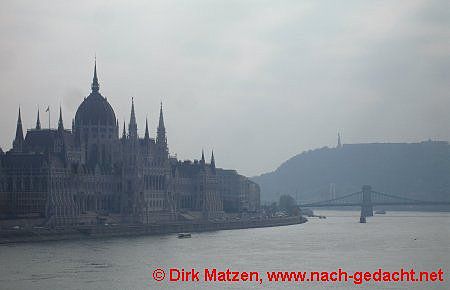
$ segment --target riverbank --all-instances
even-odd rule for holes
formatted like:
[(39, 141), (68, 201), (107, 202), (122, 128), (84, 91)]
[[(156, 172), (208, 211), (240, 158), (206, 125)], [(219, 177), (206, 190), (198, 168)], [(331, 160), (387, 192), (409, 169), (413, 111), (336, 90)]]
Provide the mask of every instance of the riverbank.
[[(327, 219), (310, 218), (305, 224), (248, 230), (238, 230), (192, 233), (192, 239), (178, 239), (175, 234), (155, 236), (75, 240), (71, 241), (0, 245), (0, 260), (3, 264), (0, 279), (0, 289), (65, 289), (69, 290), (86, 289), (104, 290), (115, 289), (135, 289), (204, 290), (225, 288), (264, 290), (290, 288), (302, 286), (309, 290), (318, 289), (360, 290), (367, 289), (405, 288), (419, 290), (450, 289), (449, 281), (440, 282), (404, 283), (405, 287), (400, 287), (401, 283), (364, 283), (355, 288), (352, 282), (303, 284), (293, 283), (269, 283), (265, 280), (260, 284), (237, 282), (233, 283), (173, 282), (155, 282), (151, 273), (158, 268), (165, 270), (172, 268), (196, 269), (215, 268), (219, 270), (234, 269), (244, 271), (258, 271), (263, 274), (267, 271), (325, 271), (341, 268), (346, 271), (377, 271), (379, 267), (391, 270), (410, 267), (424, 270), (450, 269), (449, 233), (450, 223), (450, 213), (436, 214), (411, 212), (407, 213), (389, 212), (385, 215), (371, 218), (367, 224), (359, 224), (359, 211), (348, 212), (319, 210), (317, 214), (326, 215)], [(166, 271), (166, 280), (170, 273)]]
[(295, 217), (289, 217), (253, 220), (247, 220), (220, 222), (204, 221), (174, 222), (159, 224), (128, 224), (106, 225), (82, 226), (70, 228), (57, 228), (53, 229), (49, 228), (17, 229), (0, 230), (0, 244), (6, 244), (28, 242), (36, 242), (65, 240), (88, 239), (128, 236), (157, 235), (169, 234), (183, 232), (198, 232), (242, 229), (251, 228), (274, 227), (305, 223), (308, 220), (300, 215)]

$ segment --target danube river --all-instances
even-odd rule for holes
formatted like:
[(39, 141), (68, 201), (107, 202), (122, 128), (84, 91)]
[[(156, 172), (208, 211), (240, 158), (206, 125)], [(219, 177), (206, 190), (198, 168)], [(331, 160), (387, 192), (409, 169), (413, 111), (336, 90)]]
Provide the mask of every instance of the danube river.
[[(303, 287), (308, 289), (353, 288), (376, 289), (450, 289), (450, 213), (389, 212), (369, 219), (367, 224), (358, 224), (360, 212), (319, 211), (317, 213), (326, 215), (327, 219), (310, 218), (306, 224), (280, 227), (223, 231), (192, 234), (192, 238), (178, 239), (175, 235), (34, 243), (9, 245), (0, 245), (0, 289), (149, 289), (162, 288), (177, 289), (181, 288), (192, 289), (204, 288), (231, 289), (251, 288), (256, 289), (274, 289)], [(352, 282), (267, 282), (264, 274), (268, 271), (334, 271), (340, 268), (349, 273), (361, 271), (376, 272), (380, 267), (384, 271), (398, 271), (402, 269), (420, 271), (437, 271), (440, 267), (444, 272), (444, 282), (401, 283), (365, 282), (361, 285), (356, 285)], [(260, 272), (261, 282), (167, 282), (170, 268), (200, 271), (200, 281), (205, 268), (224, 271), (228, 268), (234, 271)], [(152, 274), (157, 267), (167, 272), (163, 282), (154, 281)]]

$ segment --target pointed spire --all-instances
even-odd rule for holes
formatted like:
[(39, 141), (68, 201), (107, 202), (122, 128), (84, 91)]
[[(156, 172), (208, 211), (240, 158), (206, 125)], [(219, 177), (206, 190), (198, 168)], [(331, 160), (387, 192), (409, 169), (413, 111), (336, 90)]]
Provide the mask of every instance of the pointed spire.
[(212, 167), (215, 168), (215, 163), (214, 152), (212, 149), (211, 160), (210, 162)]
[(125, 140), (126, 138), (126, 127), (125, 120), (123, 124), (123, 128), (122, 139)]
[(202, 148), (202, 154), (200, 163), (203, 165), (205, 164), (204, 150)]
[(130, 138), (136, 138), (138, 137), (137, 132), (137, 126), (135, 113), (134, 104), (134, 99), (132, 96), (132, 103), (130, 119), (129, 128), (129, 134)]
[(64, 129), (62, 115), (62, 109), (60, 105), (59, 119), (58, 122), (58, 131), (63, 131)]
[(91, 86), (92, 92), (98, 92), (99, 90), (99, 85), (97, 76), (96, 63), (96, 58), (95, 56), (94, 68), (94, 72), (93, 81)]
[(150, 139), (149, 136), (148, 121), (147, 117), (146, 119), (145, 132), (145, 140), (149, 140)]
[(165, 127), (164, 123), (163, 112), (162, 102), (161, 101), (160, 111), (159, 122), (157, 130), (157, 142), (161, 143), (165, 143), (167, 142), (166, 135)]
[(164, 129), (165, 130), (164, 120), (163, 115), (163, 108), (162, 103), (161, 101), (160, 109), (159, 124), (158, 128)]
[(37, 117), (36, 126), (36, 130), (41, 130), (40, 116), (39, 112), (39, 108), (38, 107)]
[(20, 139), (23, 140), (23, 131), (22, 127), (21, 112), (21, 108), (19, 107), (18, 117), (16, 131), (16, 139)]
[(132, 97), (132, 105), (131, 112), (130, 123), (135, 123), (136, 121), (135, 113), (134, 104), (134, 97)]
[(19, 109), (18, 116), (16, 130), (16, 134), (15, 138), (13, 142), (13, 147), (14, 151), (20, 151), (22, 150), (23, 140), (24, 142), (21, 115), (21, 110), (19, 105)]

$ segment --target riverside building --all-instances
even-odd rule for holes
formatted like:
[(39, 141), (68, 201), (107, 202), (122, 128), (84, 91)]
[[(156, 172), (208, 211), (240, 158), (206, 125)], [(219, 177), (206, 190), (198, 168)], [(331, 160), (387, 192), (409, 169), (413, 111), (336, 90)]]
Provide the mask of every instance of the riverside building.
[(216, 168), (214, 156), (207, 163), (203, 152), (200, 160), (188, 161), (181, 161), (169, 154), (168, 143), (161, 104), (156, 136), (151, 138), (146, 120), (144, 137), (139, 136), (134, 104), (132, 99), (130, 118), (127, 128), (124, 122), (121, 132), (113, 109), (106, 97), (101, 95), (95, 64), (91, 92), (82, 102), (78, 108), (70, 129), (64, 127), (61, 108), (57, 129), (42, 128), (38, 111), (35, 128), (27, 130), (24, 137), (21, 113), (19, 109), (16, 132), (12, 149), (6, 152), (0, 151), (0, 219), (16, 219), (20, 218), (37, 220), (43, 225), (93, 224), (107, 221), (124, 223), (153, 223), (200, 218), (209, 219), (221, 218), (225, 212), (259, 211), (260, 187), (235, 171)]

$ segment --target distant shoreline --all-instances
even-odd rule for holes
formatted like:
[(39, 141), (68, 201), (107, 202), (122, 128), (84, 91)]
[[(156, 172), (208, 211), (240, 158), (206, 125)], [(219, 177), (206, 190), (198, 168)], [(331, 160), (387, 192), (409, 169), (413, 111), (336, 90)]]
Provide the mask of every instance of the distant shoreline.
[(48, 228), (15, 230), (11, 229), (0, 231), (0, 244), (9, 244), (35, 242), (70, 240), (90, 239), (131, 236), (145, 236), (170, 234), (184, 232), (202, 232), (224, 230), (229, 230), (253, 228), (274, 227), (306, 223), (307, 219), (301, 216), (276, 218), (262, 220), (252, 220), (228, 222), (212, 222), (206, 221), (184, 222), (177, 222), (161, 224), (122, 224), (106, 226), (105, 225), (85, 226), (70, 228), (52, 229)]
[[(450, 213), (450, 207), (443, 209), (444, 208), (429, 210), (424, 209), (420, 209), (402, 208), (403, 209), (398, 208), (394, 208), (394, 209), (387, 207), (378, 207), (378, 206), (374, 208), (374, 210), (381, 209), (391, 212), (427, 212), (446, 213)], [(347, 207), (341, 208), (335, 207), (337, 208), (328, 207), (330, 208), (324, 207), (320, 207), (322, 208), (311, 208), (315, 211), (340, 211), (347, 212), (352, 211), (357, 211), (359, 212), (361, 210), (360, 207)]]

